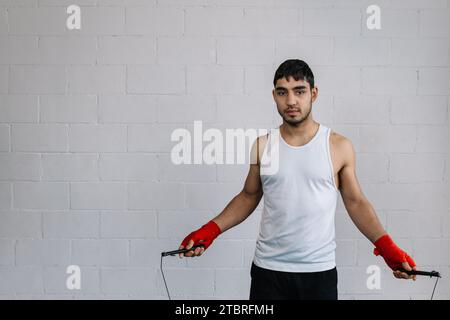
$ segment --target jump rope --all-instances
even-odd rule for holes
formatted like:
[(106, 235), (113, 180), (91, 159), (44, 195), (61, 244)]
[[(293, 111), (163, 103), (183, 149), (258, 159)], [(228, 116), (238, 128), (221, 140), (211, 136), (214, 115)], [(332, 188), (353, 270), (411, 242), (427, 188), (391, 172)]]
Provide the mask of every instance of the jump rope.
[(171, 299), (167, 285), (163, 271), (162, 264), (163, 257), (168, 256), (174, 256), (181, 253), (184, 253), (195, 250), (198, 247), (204, 247), (204, 245), (202, 244), (198, 244), (193, 246), (189, 249), (184, 248), (184, 249), (175, 250), (161, 253), (161, 263), (160, 267), (162, 275), (167, 293), (169, 300), (171, 300)]
[[(175, 250), (161, 253), (161, 264), (160, 266), (161, 272), (167, 293), (169, 300), (171, 300), (170, 294), (167, 285), (163, 270), (163, 264), (162, 266), (163, 257), (170, 256), (174, 256), (181, 253), (184, 253), (195, 250), (198, 247), (204, 247), (204, 245), (202, 244), (199, 244), (195, 245), (189, 249), (184, 248), (184, 249)], [(409, 275), (413, 275), (428, 276), (431, 278), (436, 276), (436, 280), (430, 300), (433, 300), (434, 295), (435, 291), (438, 281), (441, 276), (439, 272), (432, 270), (434, 271), (427, 272), (429, 271), (411, 270), (410, 271), (403, 269), (399, 269), (399, 271), (403, 272)]]
[(429, 276), (430, 278), (435, 277), (436, 277), (436, 280), (430, 300), (433, 300), (434, 293), (439, 279), (441, 276), (439, 272), (432, 270), (434, 271), (429, 272), (425, 271), (413, 270), (409, 271), (404, 269), (399, 269), (399, 271), (406, 273), (409, 275), (416, 275)]

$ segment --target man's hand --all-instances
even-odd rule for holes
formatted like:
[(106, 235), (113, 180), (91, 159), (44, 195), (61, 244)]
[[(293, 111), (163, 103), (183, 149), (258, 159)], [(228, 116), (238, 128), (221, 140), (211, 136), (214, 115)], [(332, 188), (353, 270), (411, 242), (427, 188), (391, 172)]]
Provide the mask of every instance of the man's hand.
[[(396, 278), (403, 279), (413, 279), (415, 282), (416, 280), (416, 275), (408, 275), (407, 273), (396, 270), (393, 273)], [(404, 262), (403, 264), (402, 262), (403, 268), (403, 269), (408, 270), (406, 271), (416, 270), (416, 267), (412, 267), (412, 269), (408, 262)]]
[(194, 245), (201, 244), (205, 247), (199, 247), (194, 250), (196, 251), (191, 251), (184, 253), (179, 254), (180, 258), (184, 256), (188, 257), (201, 255), (212, 243), (216, 238), (220, 235), (221, 231), (220, 227), (212, 220), (205, 224), (199, 229), (191, 233), (184, 239), (179, 248), (180, 249), (187, 248), (185, 249), (190, 249)]
[(411, 279), (416, 280), (416, 275), (408, 275), (407, 273), (399, 271), (399, 269), (404, 269), (408, 271), (416, 270), (416, 265), (413, 259), (405, 252), (397, 246), (388, 234), (386, 234), (381, 237), (374, 243), (376, 247), (374, 250), (374, 255), (381, 255), (384, 259), (387, 265), (394, 271), (393, 273), (396, 278)]
[[(198, 247), (193, 251), (191, 251), (184, 253), (179, 254), (180, 258), (184, 256), (188, 257), (195, 256), (201, 256), (205, 250), (205, 247)], [(194, 244), (194, 240), (190, 240), (186, 246), (186, 249), (190, 249)], [(184, 247), (182, 244), (179, 248), (179, 249), (183, 249)]]

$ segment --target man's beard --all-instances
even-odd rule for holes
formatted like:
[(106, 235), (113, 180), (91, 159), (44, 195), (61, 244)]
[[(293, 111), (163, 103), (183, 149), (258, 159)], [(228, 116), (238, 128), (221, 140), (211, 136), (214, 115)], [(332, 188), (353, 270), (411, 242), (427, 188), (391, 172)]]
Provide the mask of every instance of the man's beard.
[(286, 114), (285, 112), (281, 113), (279, 112), (285, 122), (289, 125), (297, 127), (298, 126), (305, 120), (306, 120), (311, 112), (312, 108), (312, 103), (310, 103), (310, 107), (307, 114), (302, 117), (301, 115), (300, 118), (293, 118)]

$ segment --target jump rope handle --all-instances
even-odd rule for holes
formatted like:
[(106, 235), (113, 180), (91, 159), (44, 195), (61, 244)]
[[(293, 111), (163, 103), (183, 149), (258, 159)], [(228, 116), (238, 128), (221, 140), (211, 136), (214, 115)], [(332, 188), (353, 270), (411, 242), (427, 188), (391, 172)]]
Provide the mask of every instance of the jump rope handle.
[(441, 278), (441, 276), (439, 272), (435, 271), (430, 271), (432, 272), (425, 271), (413, 270), (409, 271), (404, 269), (399, 269), (396, 271), (400, 271), (405, 273), (409, 275), (420, 275), (425, 276), (436, 277)]
[(184, 253), (195, 250), (196, 248), (200, 247), (204, 247), (204, 245), (202, 244), (198, 244), (193, 246), (189, 249), (184, 248), (182, 249), (172, 251), (164, 252), (163, 252), (160, 254), (164, 257), (165, 256), (169, 256), (169, 255), (173, 256), (177, 254)]

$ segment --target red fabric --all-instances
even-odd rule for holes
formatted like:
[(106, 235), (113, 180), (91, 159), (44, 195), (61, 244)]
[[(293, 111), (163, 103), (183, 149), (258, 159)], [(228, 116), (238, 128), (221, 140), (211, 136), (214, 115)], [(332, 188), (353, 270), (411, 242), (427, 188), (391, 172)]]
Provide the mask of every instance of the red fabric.
[(386, 234), (378, 239), (375, 243), (376, 248), (374, 249), (374, 253), (376, 256), (381, 255), (384, 259), (387, 265), (394, 271), (403, 268), (402, 263), (407, 261), (411, 268), (416, 266), (414, 260), (405, 252), (396, 245), (389, 235)]
[(194, 245), (203, 244), (206, 250), (211, 244), (214, 240), (216, 238), (220, 235), (221, 231), (219, 227), (215, 222), (211, 220), (206, 224), (199, 229), (189, 234), (183, 241), (181, 245), (182, 245), (185, 249), (191, 239), (194, 241)]

